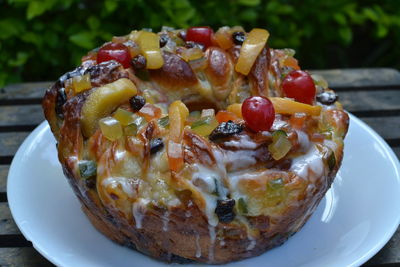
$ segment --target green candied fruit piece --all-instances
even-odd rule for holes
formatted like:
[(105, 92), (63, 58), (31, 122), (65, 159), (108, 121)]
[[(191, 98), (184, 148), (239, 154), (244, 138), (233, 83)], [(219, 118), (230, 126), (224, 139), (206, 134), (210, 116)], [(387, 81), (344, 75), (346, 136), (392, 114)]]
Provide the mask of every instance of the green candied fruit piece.
[(133, 124), (130, 124), (125, 127), (124, 128), (124, 134), (127, 136), (135, 136), (137, 135), (138, 127), (135, 123), (131, 123)]
[(289, 140), (287, 135), (285, 131), (281, 130), (276, 130), (272, 135), (272, 142), (268, 147), (269, 152), (270, 152), (272, 157), (276, 160), (279, 160), (283, 158), (290, 150), (292, 146), (291, 142)]
[(284, 186), (285, 186), (284, 182), (282, 178), (279, 178), (268, 181), (267, 185), (267, 195), (266, 195), (268, 206), (272, 207), (276, 206), (284, 200), (286, 196), (286, 191)]
[(238, 209), (241, 214), (246, 214), (248, 213), (248, 209), (246, 201), (242, 198), (239, 198), (238, 203)]
[(85, 179), (90, 178), (96, 175), (97, 173), (97, 163), (91, 160), (83, 160), (78, 163), (81, 178)]
[(336, 165), (336, 159), (335, 154), (332, 150), (327, 159), (328, 166), (331, 171), (333, 170)]
[(166, 128), (169, 126), (169, 116), (164, 116), (166, 117), (163, 117), (158, 120), (158, 124), (163, 127)]

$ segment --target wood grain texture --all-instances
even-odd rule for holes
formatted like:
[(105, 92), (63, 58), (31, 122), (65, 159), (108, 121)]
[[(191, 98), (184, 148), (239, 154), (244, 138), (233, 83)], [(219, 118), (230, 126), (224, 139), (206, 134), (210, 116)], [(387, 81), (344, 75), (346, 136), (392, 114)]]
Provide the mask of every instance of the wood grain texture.
[(0, 266), (5, 267), (42, 267), (55, 266), (41, 256), (34, 248), (31, 247), (27, 248), (0, 248)]
[(38, 98), (38, 99), (43, 97), (46, 89), (50, 86), (51, 86), (53, 82), (31, 82), (27, 83), (21, 83), (9, 85), (5, 87), (0, 89), (0, 100), (9, 99), (19, 99), (34, 98)]
[(309, 72), (321, 75), (328, 81), (330, 87), (338, 89), (343, 88), (377, 87), (381, 88), (390, 87), (400, 87), (400, 72), (394, 69), (388, 68), (363, 68), (361, 69), (341, 69), (319, 70), (312, 70)]
[(1, 203), (0, 204), (0, 235), (11, 234), (22, 234), (19, 230), (12, 217), (11, 212), (9, 208), (8, 203), (4, 202), (3, 202)]
[(337, 92), (340, 101), (345, 109), (351, 112), (358, 111), (366, 111), (389, 110), (400, 110), (400, 90), (377, 90), (375, 91), (343, 91)]
[(400, 115), (396, 116), (390, 117), (377, 117), (359, 118), (362, 120), (370, 126), (382, 137), (386, 139), (391, 139), (400, 138)]
[[(400, 226), (387, 244), (372, 258), (364, 265), (367, 266), (373, 266), (387, 264), (395, 264), (395, 263), (399, 264), (400, 262), (400, 250), (399, 252), (400, 244)], [(395, 265), (398, 266), (400, 265)]]
[(13, 156), (26, 137), (29, 135), (29, 132), (3, 132), (5, 133), (0, 133), (0, 156)]
[(20, 105), (12, 106), (9, 105), (5, 106), (0, 106), (0, 126), (4, 126), (27, 125), (37, 125), (44, 120), (44, 117), (42, 107), (39, 105)]
[(0, 165), (0, 192), (6, 192), (7, 177), (9, 169), (9, 165)]

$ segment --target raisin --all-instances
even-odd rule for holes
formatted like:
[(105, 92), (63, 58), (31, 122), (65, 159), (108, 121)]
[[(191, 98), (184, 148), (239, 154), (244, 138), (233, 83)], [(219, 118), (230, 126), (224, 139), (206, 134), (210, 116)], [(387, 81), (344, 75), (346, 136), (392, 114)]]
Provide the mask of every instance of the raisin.
[(66, 73), (60, 77), (58, 81), (62, 84), (67, 80), (71, 78), (76, 76), (80, 76), (84, 74), (85, 70), (84, 68), (80, 67), (79, 67), (74, 70)]
[(169, 36), (166, 34), (160, 34), (160, 41), (159, 39), (160, 48), (164, 47), (167, 43), (169, 40)]
[(131, 98), (129, 102), (130, 102), (130, 105), (133, 110), (133, 111), (137, 112), (138, 111), (144, 106), (146, 102), (145, 98), (139, 95), (136, 95)]
[(178, 33), (178, 37), (179, 37), (183, 40), (185, 41), (186, 39), (186, 31), (181, 31)]
[(133, 58), (131, 63), (132, 63), (133, 68), (137, 70), (142, 69), (144, 69), (146, 66), (146, 58), (142, 55), (137, 55), (137, 56)]
[(244, 128), (243, 125), (232, 122), (234, 121), (229, 120), (228, 122), (224, 122), (219, 125), (218, 127), (213, 130), (209, 136), (209, 139), (213, 141), (217, 140), (218, 139), (230, 136), (236, 134), (240, 133), (243, 129)]
[(157, 139), (152, 139), (150, 142), (150, 154), (154, 154), (161, 150), (164, 146), (164, 144), (161, 138), (155, 138)]
[(56, 105), (55, 109), (57, 116), (61, 118), (62, 119), (64, 118), (63, 111), (63, 106), (67, 100), (67, 95), (66, 97), (65, 89), (64, 88), (60, 88), (57, 93), (56, 101)]
[(191, 41), (186, 41), (185, 43), (185, 47), (188, 48), (200, 48), (203, 52), (205, 48), (206, 47), (202, 44)]
[(233, 41), (236, 45), (240, 45), (243, 44), (243, 43), (246, 38), (245, 34), (246, 33), (238, 31), (240, 32), (233, 32), (232, 35)]
[(338, 97), (336, 93), (332, 91), (326, 91), (321, 93), (316, 97), (317, 101), (325, 105), (330, 105), (334, 103), (338, 100)]
[(218, 217), (220, 222), (224, 223), (228, 223), (234, 220), (235, 216), (233, 209), (235, 205), (235, 200), (233, 199), (225, 199), (223, 200), (217, 200), (217, 206), (215, 210), (215, 212)]
[(88, 188), (93, 189), (96, 187), (96, 183), (95, 179), (91, 178), (83, 180), (85, 181), (85, 184)]

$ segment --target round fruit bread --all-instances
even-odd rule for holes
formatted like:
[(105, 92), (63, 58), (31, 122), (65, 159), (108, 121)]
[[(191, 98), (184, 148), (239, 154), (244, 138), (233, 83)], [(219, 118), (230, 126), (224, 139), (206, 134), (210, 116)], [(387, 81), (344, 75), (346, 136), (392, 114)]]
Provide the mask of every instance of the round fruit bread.
[(184, 262), (190, 260), (208, 263), (224, 263), (258, 255), (282, 243), (304, 225), (332, 183), (343, 159), (343, 139), (347, 132), (349, 119), (337, 100), (337, 96), (322, 77), (300, 70), (292, 49), (272, 49), (267, 44), (269, 32), (260, 28), (246, 32), (240, 27), (223, 27), (215, 32), (210, 27), (193, 27), (186, 30), (165, 27), (158, 33), (142, 30), (118, 37), (87, 54), (78, 68), (65, 74), (46, 92), (43, 102), (45, 116), (58, 143), (58, 155), (65, 174), (81, 203), (83, 210), (97, 229), (114, 241), (161, 260), (171, 262)]

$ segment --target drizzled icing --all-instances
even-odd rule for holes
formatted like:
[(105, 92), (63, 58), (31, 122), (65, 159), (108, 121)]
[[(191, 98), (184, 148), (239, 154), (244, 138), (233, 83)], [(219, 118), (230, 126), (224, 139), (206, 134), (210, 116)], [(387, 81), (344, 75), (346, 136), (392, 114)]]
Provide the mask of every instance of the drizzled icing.
[(301, 177), (307, 180), (309, 172), (309, 169), (313, 171), (313, 172), (316, 176), (320, 176), (323, 174), (324, 168), (324, 167), (321, 154), (317, 149), (315, 145), (312, 145), (310, 149), (309, 149), (307, 153), (292, 160), (292, 164), (290, 170), (297, 174), (300, 178)]
[(142, 227), (142, 223), (144, 216), (146, 212), (146, 205), (151, 201), (147, 199), (139, 198), (132, 206), (132, 213), (135, 219), (136, 227), (137, 229), (141, 229)]
[(169, 216), (169, 212), (168, 210), (163, 214), (162, 219), (163, 223), (163, 227), (162, 229), (164, 232), (168, 231)]
[(213, 261), (214, 259), (215, 240), (216, 238), (215, 227), (211, 225), (208, 226), (209, 231), (210, 241), (209, 249), (209, 253), (208, 257), (210, 261)]
[(111, 177), (104, 179), (101, 184), (103, 185), (102, 186), (106, 188), (109, 187), (118, 187), (119, 185), (123, 188), (122, 189), (129, 197), (134, 198), (137, 196), (137, 193), (133, 185), (137, 182), (136, 181), (132, 179), (128, 179), (124, 177)]
[(199, 241), (200, 237), (198, 233), (196, 233), (195, 238), (196, 252), (195, 256), (197, 257), (195, 258), (200, 258), (201, 256), (201, 247)]

